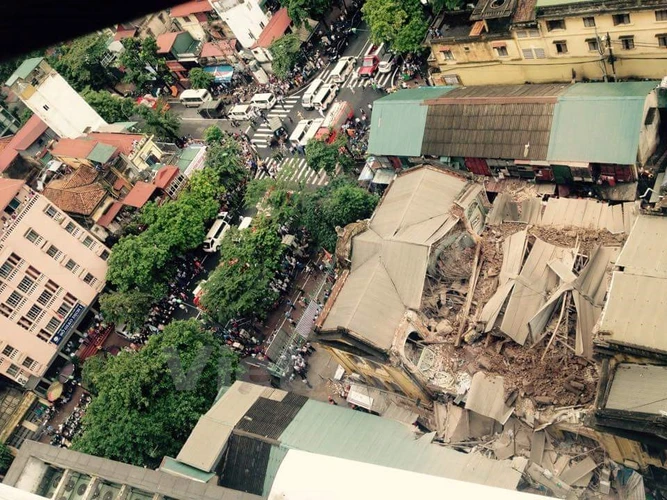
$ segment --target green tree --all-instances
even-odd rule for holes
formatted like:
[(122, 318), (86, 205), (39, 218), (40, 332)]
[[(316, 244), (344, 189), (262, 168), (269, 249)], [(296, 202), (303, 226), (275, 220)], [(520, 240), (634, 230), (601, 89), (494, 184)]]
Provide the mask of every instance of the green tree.
[(203, 137), (205, 142), (210, 145), (217, 144), (221, 144), (223, 141), (224, 135), (221, 129), (216, 125), (212, 125), (205, 129)]
[(367, 0), (362, 9), (364, 20), (370, 28), (372, 41), (376, 44), (385, 43), (389, 44), (392, 50), (399, 53), (408, 53), (420, 51), (428, 28), (424, 10), (419, 0)]
[(14, 456), (9, 447), (5, 443), (0, 443), (0, 474), (5, 474), (9, 469), (14, 459)]
[(110, 358), (100, 373), (93, 377), (97, 393), (90, 405), (83, 420), (83, 434), (73, 442), (73, 449), (86, 453), (139, 466), (157, 467), (163, 456), (175, 456), (185, 442), (201, 415), (209, 409), (215, 398), (221, 383), (229, 384), (235, 379), (238, 358), (230, 351), (221, 345), (211, 332), (204, 330), (196, 320), (171, 322), (160, 335), (152, 336), (144, 348), (137, 352), (122, 352), (117, 356)]
[(297, 212), (299, 216), (299, 222), (305, 226), (311, 234), (316, 245), (324, 247), (331, 252), (335, 250), (337, 235), (335, 230), (336, 226), (343, 227), (352, 222), (365, 219), (371, 216), (379, 200), (378, 196), (371, 194), (345, 178), (336, 178), (326, 187), (313, 192), (306, 192), (302, 194)]
[(463, 0), (434, 0), (432, 3), (434, 13), (438, 14), (441, 10), (452, 11), (460, 9), (464, 4)]
[(33, 112), (29, 108), (25, 108), (21, 113), (19, 118), (20, 120), (20, 125), (22, 126), (33, 116)]
[(196, 67), (189, 70), (188, 76), (193, 89), (209, 89), (214, 81), (214, 76), (210, 73), (205, 71), (201, 68)]
[(80, 92), (89, 87), (95, 90), (99, 90), (113, 83), (113, 77), (106, 67), (102, 65), (102, 59), (107, 54), (108, 38), (104, 35), (93, 33), (73, 40), (61, 46), (56, 56), (50, 60), (52, 65), (68, 82), (74, 88)]
[(86, 359), (83, 365), (81, 377), (83, 387), (94, 395), (97, 395), (97, 388), (100, 382), (100, 377), (102, 377), (107, 364), (108, 358), (105, 352), (101, 352), (96, 355)]
[(142, 214), (142, 220), (150, 226), (146, 234), (149, 240), (155, 237), (164, 242), (169, 248), (169, 253), (175, 256), (197, 247), (202, 244), (206, 233), (205, 224), (206, 220), (202, 216), (194, 199), (186, 196), (175, 201), (159, 206), (154, 203), (147, 204)]
[(117, 324), (125, 323), (130, 331), (132, 331), (140, 327), (145, 321), (149, 309), (155, 298), (150, 294), (136, 290), (130, 290), (125, 292), (115, 292), (102, 294), (99, 299), (101, 312), (107, 321)]
[(148, 134), (153, 134), (162, 139), (171, 140), (176, 140), (179, 136), (181, 120), (179, 116), (172, 112), (161, 109), (156, 109), (145, 106), (137, 106), (136, 109), (140, 117), (143, 118), (143, 123), (138, 126), (140, 130)]
[(349, 172), (354, 165), (354, 161), (345, 150), (346, 138), (342, 136), (331, 144), (317, 139), (313, 139), (309, 140), (306, 146), (306, 159), (309, 166), (318, 173), (322, 168), (330, 176), (334, 176), (339, 165), (343, 172)]
[(221, 144), (214, 144), (208, 147), (204, 166), (217, 174), (219, 184), (223, 186), (225, 190), (230, 191), (247, 179), (248, 172), (240, 155), (239, 146), (232, 140), (226, 137)]
[(301, 43), (297, 34), (287, 34), (277, 39), (270, 45), (269, 50), (273, 58), (272, 64), (272, 68), (275, 74), (281, 78), (285, 78), (294, 67), (299, 60)]
[(258, 202), (262, 200), (268, 191), (274, 189), (277, 181), (275, 179), (268, 177), (260, 179), (253, 179), (248, 184), (244, 196), (244, 206), (247, 208), (252, 208), (256, 206)]
[(131, 99), (118, 96), (104, 90), (98, 91), (87, 88), (81, 92), (81, 95), (86, 101), (106, 122), (111, 123), (126, 121), (132, 117), (136, 112), (136, 104)]
[(280, 4), (287, 9), (288, 15), (296, 27), (301, 27), (308, 18), (321, 19), (330, 7), (330, 3), (326, 0), (280, 0)]
[(115, 246), (108, 261), (107, 280), (118, 288), (119, 292), (127, 292), (134, 289), (144, 293), (150, 294), (154, 297), (160, 297), (166, 289), (166, 285), (163, 280), (167, 271), (164, 266), (172, 257), (169, 247), (163, 238), (157, 237), (150, 239), (146, 237), (146, 232), (139, 235), (131, 235), (121, 238)]
[(125, 73), (124, 80), (128, 83), (134, 84), (140, 92), (150, 89), (153, 82), (157, 82), (161, 86), (167, 85), (172, 79), (169, 71), (163, 58), (159, 57), (157, 53), (157, 44), (155, 38), (149, 36), (143, 39), (133, 38), (134, 37), (124, 38), (121, 42), (124, 48), (119, 58), (119, 63), (124, 69)]

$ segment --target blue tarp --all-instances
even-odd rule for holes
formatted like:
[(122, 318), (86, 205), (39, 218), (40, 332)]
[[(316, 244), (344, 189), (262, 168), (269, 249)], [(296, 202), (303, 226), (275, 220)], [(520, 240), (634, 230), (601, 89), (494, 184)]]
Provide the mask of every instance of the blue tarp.
[(228, 65), (220, 65), (214, 66), (205, 67), (203, 71), (214, 74), (216, 84), (217, 83), (226, 83), (231, 82), (233, 74), (233, 67)]

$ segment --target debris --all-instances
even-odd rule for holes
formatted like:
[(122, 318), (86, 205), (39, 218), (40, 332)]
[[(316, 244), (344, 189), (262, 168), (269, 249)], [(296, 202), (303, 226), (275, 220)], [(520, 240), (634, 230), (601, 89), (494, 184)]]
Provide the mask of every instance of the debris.
[(481, 415), (491, 418), (504, 425), (515, 409), (505, 405), (505, 389), (503, 377), (498, 376), (494, 377), (485, 375), (483, 372), (477, 372), (472, 379), (472, 384), (467, 397), (465, 408)]
[(449, 321), (445, 319), (441, 321), (435, 326), (436, 333), (440, 334), (441, 335), (446, 335), (450, 334), (453, 330), (454, 329), (450, 321)]
[(587, 457), (582, 460), (565, 468), (559, 476), (560, 479), (569, 485), (572, 485), (597, 468), (598, 464), (590, 457)]
[(529, 463), (528, 468), (525, 470), (531, 479), (549, 490), (555, 496), (559, 498), (567, 498), (571, 490), (569, 485), (566, 484), (556, 477), (549, 471), (534, 463)]
[(479, 272), (480, 268), (479, 263), (482, 247), (481, 243), (478, 242), (473, 262), (469, 288), (466, 295), (466, 299), (459, 325), (457, 337), (455, 343), (456, 347), (460, 346), (461, 339), (463, 332), (468, 320), (468, 317), (472, 303), (477, 280), (479, 276)]
[(600, 473), (599, 482), (599, 488), (601, 493), (605, 494), (609, 494), (611, 486), (610, 480), (611, 470), (605, 467), (601, 469)]
[(565, 311), (569, 300), (569, 296), (566, 296), (563, 302), (558, 320), (554, 329), (551, 337), (545, 349), (543, 355), (542, 353), (541, 361), (543, 361), (553, 341), (556, 336)]
[(482, 336), (482, 333), (478, 331), (475, 329), (471, 329), (463, 336), (463, 340), (468, 344), (472, 344)]
[(541, 464), (542, 462), (544, 451), (546, 437), (545, 435), (545, 431), (534, 431), (532, 438), (530, 458), (531, 462), (537, 464)]
[(552, 397), (546, 396), (536, 396), (533, 398), (537, 404), (544, 405), (550, 405), (554, 403), (554, 399)]
[(576, 487), (587, 488), (593, 476), (593, 472), (589, 472), (584, 476), (580, 479), (573, 483), (572, 486)]

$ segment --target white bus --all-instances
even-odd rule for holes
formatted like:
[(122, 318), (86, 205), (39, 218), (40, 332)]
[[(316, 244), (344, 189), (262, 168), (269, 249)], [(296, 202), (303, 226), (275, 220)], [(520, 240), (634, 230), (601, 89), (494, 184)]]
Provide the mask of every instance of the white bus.
[(213, 253), (218, 251), (222, 240), (225, 234), (229, 230), (228, 213), (226, 212), (221, 212), (216, 218), (205, 239), (203, 244), (203, 248), (205, 252)]
[(183, 105), (187, 107), (198, 107), (205, 102), (211, 101), (212, 97), (208, 91), (204, 89), (189, 89), (182, 92), (180, 96), (180, 100)]

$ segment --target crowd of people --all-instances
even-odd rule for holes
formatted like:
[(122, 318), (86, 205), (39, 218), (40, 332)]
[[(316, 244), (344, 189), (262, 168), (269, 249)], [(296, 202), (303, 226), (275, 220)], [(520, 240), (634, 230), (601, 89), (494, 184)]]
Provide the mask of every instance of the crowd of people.
[(73, 380), (66, 384), (63, 394), (53, 405), (45, 411), (42, 424), (44, 425), (46, 434), (51, 437), (50, 441), (50, 445), (66, 448), (70, 446), (73, 439), (81, 432), (82, 428), (81, 423), (86, 410), (91, 401), (91, 396), (85, 392), (80, 395), (78, 403), (65, 421), (55, 427), (49, 424), (50, 420), (58, 413), (62, 406), (66, 405), (72, 398), (75, 390), (79, 383)]

